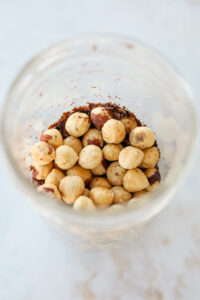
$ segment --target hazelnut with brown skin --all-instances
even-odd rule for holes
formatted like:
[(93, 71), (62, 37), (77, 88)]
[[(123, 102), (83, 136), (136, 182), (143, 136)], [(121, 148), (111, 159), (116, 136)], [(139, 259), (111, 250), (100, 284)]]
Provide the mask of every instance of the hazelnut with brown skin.
[(126, 202), (130, 200), (132, 196), (130, 192), (126, 191), (122, 186), (115, 186), (110, 189), (114, 192), (115, 195), (114, 202), (114, 203), (119, 204), (121, 204)]
[(130, 146), (126, 146), (128, 147), (123, 148), (120, 153), (119, 156), (119, 162), (120, 166), (121, 166), (126, 169), (133, 169), (139, 166), (141, 163), (143, 159), (144, 155), (143, 151), (135, 147)]
[(74, 149), (78, 155), (79, 155), (79, 154), (83, 147), (81, 142), (80, 139), (76, 138), (78, 137), (68, 136), (69, 137), (65, 138), (63, 143), (65, 143), (63, 144), (69, 146)]
[(73, 204), (77, 198), (83, 194), (84, 193), (85, 185), (81, 177), (77, 176), (65, 176), (60, 182), (59, 189), (61, 193), (63, 200), (68, 204)]
[(88, 130), (91, 124), (89, 116), (87, 114), (79, 112), (76, 112), (69, 116), (66, 122), (65, 127), (67, 131), (70, 135), (75, 137), (79, 137), (85, 134)]
[(103, 158), (103, 155), (101, 149), (97, 146), (93, 145), (89, 145), (85, 147), (81, 150), (79, 157), (79, 165), (86, 169), (93, 169), (99, 166), (100, 165)]
[(156, 147), (150, 147), (152, 148), (148, 148), (144, 150), (143, 149), (144, 156), (141, 164), (140, 165), (141, 168), (154, 168), (156, 165), (159, 159), (160, 154), (158, 148)]
[(40, 138), (40, 142), (41, 141), (48, 143), (52, 146), (55, 148), (53, 149), (55, 149), (63, 144), (63, 139), (61, 133), (60, 134), (59, 130), (52, 128), (53, 129), (49, 129), (43, 132)]
[(44, 183), (43, 185), (39, 186), (37, 190), (39, 191), (37, 192), (42, 192), (52, 197), (57, 199), (60, 202), (62, 202), (61, 197), (61, 195), (58, 189), (55, 184), (49, 183)]
[(122, 122), (115, 119), (110, 119), (112, 120), (108, 120), (104, 125), (102, 129), (103, 138), (106, 143), (118, 144), (122, 142), (124, 140), (125, 136), (126, 133), (125, 128)]
[(99, 176), (104, 175), (106, 172), (106, 167), (107, 165), (105, 161), (103, 159), (101, 163), (98, 167), (97, 167), (91, 170), (94, 175)]
[(123, 117), (121, 120), (122, 123), (124, 124), (127, 135), (128, 134), (136, 127), (137, 127), (137, 123), (135, 118), (131, 117)]
[(65, 177), (65, 174), (61, 171), (57, 169), (53, 168), (55, 169), (52, 169), (51, 171), (46, 178), (45, 181), (46, 184), (53, 184), (57, 186), (58, 188), (61, 180), (62, 179)]
[(84, 147), (88, 145), (95, 145), (100, 147), (101, 148), (102, 148), (104, 143), (102, 134), (101, 130), (94, 128), (92, 128), (87, 131), (83, 137), (83, 138), (82, 142)]
[(145, 126), (141, 126), (135, 128), (130, 132), (129, 139), (132, 146), (142, 149), (148, 148), (152, 146), (155, 142), (155, 136), (151, 129)]
[(56, 155), (55, 152), (54, 148), (49, 144), (45, 142), (38, 142), (34, 144), (31, 151), (31, 155), (34, 162), (38, 163), (40, 165), (44, 165), (48, 164), (54, 160)]
[(125, 175), (127, 170), (120, 166), (118, 162), (114, 162), (112, 163), (111, 163), (107, 170), (106, 175), (107, 173), (107, 177), (110, 183), (115, 186), (119, 186), (123, 184), (123, 178)]
[(123, 147), (121, 144), (106, 144), (102, 150), (104, 158), (109, 161), (117, 161), (119, 158), (120, 151), (124, 148)]
[(109, 206), (113, 202), (114, 198), (114, 193), (109, 189), (101, 187), (94, 187), (94, 188), (90, 190), (90, 197), (93, 201), (97, 207), (99, 207), (104, 208)]
[(52, 169), (53, 168), (53, 164), (51, 161), (49, 164), (45, 165), (40, 165), (37, 163), (33, 161), (33, 163), (31, 167), (32, 173), (32, 175), (33, 179), (38, 180), (44, 180), (48, 175)]
[(160, 174), (158, 170), (159, 169), (153, 168), (148, 168), (150, 169), (146, 169), (144, 172), (147, 177), (148, 181), (149, 181), (149, 185), (146, 189), (148, 192), (153, 191), (158, 188), (158, 187), (160, 183)]
[(106, 178), (102, 177), (97, 177), (93, 178), (90, 184), (90, 189), (91, 189), (95, 187), (104, 187), (110, 189), (111, 187), (111, 185)]
[(110, 119), (112, 119), (113, 115), (112, 111), (109, 110), (103, 107), (95, 107), (97, 108), (93, 108), (91, 111), (90, 117), (93, 124), (97, 129), (101, 129), (105, 123), (106, 122)]
[(146, 176), (140, 169), (136, 168), (137, 169), (129, 170), (127, 171), (123, 179), (123, 185), (126, 190), (130, 192), (136, 192), (145, 189), (149, 186), (149, 184), (148, 180)]
[(76, 163), (78, 159), (78, 156), (76, 152), (70, 147), (66, 145), (62, 145), (56, 149), (56, 156), (55, 161), (58, 167), (65, 170), (68, 169), (72, 168)]
[(89, 184), (92, 179), (92, 174), (90, 170), (82, 168), (81, 166), (77, 165), (73, 166), (72, 168), (67, 170), (67, 175), (72, 176), (77, 176), (81, 177), (85, 184), (85, 185)]
[(74, 203), (73, 208), (74, 210), (78, 211), (82, 210), (83, 211), (95, 211), (96, 209), (96, 208), (93, 201), (88, 197), (86, 196), (82, 196), (78, 197)]

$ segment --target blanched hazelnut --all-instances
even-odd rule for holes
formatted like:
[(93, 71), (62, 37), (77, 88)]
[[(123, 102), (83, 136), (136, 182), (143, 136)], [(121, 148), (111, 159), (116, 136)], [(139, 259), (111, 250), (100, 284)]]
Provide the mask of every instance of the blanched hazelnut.
[(68, 137), (64, 139), (64, 145), (65, 145), (69, 146), (75, 150), (78, 155), (79, 155), (79, 154), (83, 147), (81, 142), (80, 139), (77, 138), (72, 136), (68, 136)]
[(126, 146), (128, 147), (123, 148), (120, 153), (119, 156), (119, 162), (120, 166), (121, 166), (126, 169), (133, 169), (139, 166), (141, 163), (144, 156), (144, 155), (143, 151), (135, 147), (130, 146)]
[(106, 172), (107, 163), (103, 160), (102, 160), (101, 164), (97, 167), (91, 170), (94, 175), (99, 176), (104, 175)]
[(55, 161), (54, 159), (53, 163), (53, 167), (56, 169), (61, 170), (59, 171), (64, 171), (66, 170), (62, 169), (59, 167), (58, 166)]
[(115, 195), (114, 202), (115, 203), (120, 204), (126, 202), (131, 199), (132, 195), (121, 186), (115, 186), (110, 189), (114, 192)]
[(90, 190), (90, 198), (92, 199), (96, 206), (103, 208), (108, 206), (113, 203), (114, 197), (114, 193), (109, 189), (101, 187), (96, 187)]
[(62, 145), (56, 149), (56, 156), (55, 161), (59, 168), (66, 170), (67, 169), (71, 168), (77, 162), (78, 158), (78, 156), (74, 149), (66, 145)]
[(106, 144), (102, 150), (104, 158), (109, 161), (114, 161), (118, 160), (120, 151), (124, 148), (123, 147), (121, 144)]
[(63, 144), (63, 139), (61, 134), (59, 130), (53, 128), (48, 130), (47, 130), (43, 132), (40, 138), (40, 141), (45, 142), (49, 144), (55, 148), (53, 149), (55, 149)]
[(145, 126), (139, 126), (141, 127), (137, 127), (132, 130), (129, 136), (130, 141), (131, 145), (138, 148), (143, 149), (151, 147), (154, 144), (155, 140), (155, 136), (151, 129)]
[(77, 165), (74, 166), (70, 169), (67, 170), (67, 175), (72, 176), (77, 176), (81, 177), (85, 184), (86, 186), (92, 179), (92, 174), (90, 170), (82, 168), (81, 166)]
[(53, 147), (49, 144), (45, 142), (38, 142), (34, 144), (32, 148), (31, 154), (33, 161), (41, 165), (45, 165), (50, 163), (51, 162), (55, 159), (55, 151)]
[[(143, 198), (142, 196), (138, 197), (135, 197), (128, 201), (127, 206), (129, 208), (136, 209), (140, 208), (148, 203), (151, 200), (147, 197), (145, 196), (147, 195), (143, 195)], [(141, 192), (136, 192), (139, 193), (144, 191), (139, 191)]]
[(60, 180), (64, 178), (65, 176), (65, 174), (61, 171), (57, 169), (54, 168), (48, 175), (45, 180), (45, 183), (49, 184), (51, 183), (57, 186), (58, 188), (59, 186)]
[(123, 117), (121, 120), (121, 122), (124, 124), (126, 132), (128, 135), (132, 130), (133, 129), (136, 127), (137, 127), (137, 123), (135, 119), (136, 118), (130, 117)]
[(32, 175), (33, 179), (38, 180), (44, 180), (52, 169), (53, 168), (53, 164), (51, 161), (49, 164), (45, 165), (40, 165), (37, 163), (33, 161), (33, 163), (31, 167)]
[(112, 111), (109, 110), (103, 107), (97, 107), (91, 110), (91, 112), (90, 117), (93, 124), (96, 128), (101, 129), (105, 123), (106, 122), (110, 119), (112, 119), (113, 115)]
[(87, 131), (83, 137), (83, 141), (82, 139), (83, 145), (84, 147), (88, 145), (95, 145), (100, 147), (101, 148), (102, 148), (104, 143), (102, 134), (101, 130), (94, 128), (92, 128)]
[(147, 192), (148, 194), (147, 190), (142, 190), (134, 193), (134, 197), (141, 197), (146, 196)]
[(106, 175), (107, 173), (107, 177), (110, 183), (115, 186), (119, 186), (123, 184), (123, 177), (125, 176), (126, 172), (126, 170), (122, 167), (120, 166), (118, 162), (114, 162), (112, 163), (111, 163), (107, 170)]
[(79, 211), (77, 210), (90, 211), (95, 211), (96, 209), (96, 208), (93, 201), (88, 197), (86, 196), (82, 196), (78, 197), (74, 203), (73, 208), (73, 209)]
[(43, 185), (39, 186), (37, 190), (39, 191), (37, 192), (42, 192), (50, 196), (55, 198), (60, 201), (62, 201), (61, 199), (61, 195), (59, 191), (58, 190), (58, 189), (54, 184), (50, 183), (44, 183)]
[(77, 176), (65, 176), (60, 182), (59, 189), (61, 193), (63, 200), (68, 204), (73, 204), (77, 198), (83, 194), (84, 193), (85, 185), (81, 177)]
[(157, 147), (150, 147), (152, 148), (148, 148), (144, 150), (143, 149), (144, 156), (142, 162), (140, 166), (142, 168), (154, 168), (157, 163), (159, 159), (160, 153), (159, 155), (159, 151)]
[(110, 189), (111, 187), (111, 185), (106, 178), (102, 177), (97, 177), (93, 178), (90, 184), (90, 189), (91, 189), (95, 187), (104, 187)]
[(104, 124), (104, 125), (102, 129), (103, 138), (106, 143), (110, 143), (117, 144), (121, 143), (124, 140), (126, 132), (123, 123), (117, 120), (113, 119), (109, 120)]
[(88, 130), (91, 124), (89, 116), (87, 114), (80, 112), (76, 112), (69, 116), (69, 117), (66, 122), (65, 127), (67, 131), (70, 135), (75, 137), (79, 137), (85, 134)]
[(85, 196), (89, 196), (90, 191), (88, 190), (90, 189), (85, 188), (83, 194)]
[(124, 207), (122, 205), (118, 204), (112, 204), (111, 206), (106, 209), (106, 214), (118, 213), (123, 211), (124, 209)]
[(146, 169), (144, 172), (148, 179), (150, 185), (145, 189), (149, 192), (152, 191), (153, 191), (159, 186), (161, 177), (160, 176), (160, 171), (159, 173), (158, 169), (154, 168), (148, 168), (150, 169)]
[(79, 163), (83, 168), (88, 169), (93, 169), (99, 166), (100, 165), (103, 158), (103, 155), (101, 149), (97, 146), (93, 145), (89, 145), (85, 147), (81, 150), (79, 157)]
[(130, 192), (136, 192), (144, 189), (148, 187), (149, 183), (146, 176), (140, 169), (136, 168), (137, 169), (129, 170), (127, 171), (123, 179), (123, 185), (126, 190)]

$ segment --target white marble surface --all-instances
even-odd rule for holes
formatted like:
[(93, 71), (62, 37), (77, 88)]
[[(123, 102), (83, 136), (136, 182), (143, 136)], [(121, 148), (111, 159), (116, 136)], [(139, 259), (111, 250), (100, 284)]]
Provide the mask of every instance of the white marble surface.
[[(0, 195), (0, 300), (7, 300), (13, 299), (18, 300), (55, 299), (112, 300), (146, 300), (187, 299), (200, 300), (200, 218), (199, 174), (200, 160), (197, 156), (190, 172), (171, 203), (163, 212), (152, 221), (136, 241), (124, 244), (120, 249), (115, 249), (104, 252), (80, 252), (71, 248), (53, 232), (45, 222), (22, 197), (12, 184), (1, 156), (0, 157)], [(133, 36), (142, 40), (160, 50), (177, 66), (193, 89), (196, 99), (196, 104), (200, 113), (200, 88), (199, 84), (200, 74), (200, 33), (200, 0), (170, 0), (166, 1), (154, 0), (104, 0), (100, 1), (78, 0), (74, 1), (58, 0), (29, 1), (21, 0), (1, 0), (0, 5), (0, 103), (2, 103), (6, 92), (12, 80), (26, 61), (43, 48), (52, 43), (78, 32), (114, 32)]]

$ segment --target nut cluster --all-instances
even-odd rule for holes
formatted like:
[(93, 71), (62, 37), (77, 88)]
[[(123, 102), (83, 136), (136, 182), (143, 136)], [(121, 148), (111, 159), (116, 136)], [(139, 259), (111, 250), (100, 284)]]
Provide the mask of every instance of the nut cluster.
[(122, 210), (120, 209), (133, 198), (133, 199), (156, 189), (160, 181), (160, 174), (157, 165), (160, 155), (156, 142), (155, 136), (151, 129), (141, 124), (134, 115), (125, 109), (113, 104), (108, 103), (100, 105), (90, 105), (78, 108), (71, 112), (66, 114), (66, 119), (63, 118), (47, 130), (43, 132), (40, 138), (40, 142), (34, 143), (31, 153), (33, 161), (31, 168), (33, 179), (43, 184), (38, 187), (38, 191), (46, 193), (61, 201), (73, 206), (74, 210), (94, 211), (97, 208), (109, 208), (109, 212)]

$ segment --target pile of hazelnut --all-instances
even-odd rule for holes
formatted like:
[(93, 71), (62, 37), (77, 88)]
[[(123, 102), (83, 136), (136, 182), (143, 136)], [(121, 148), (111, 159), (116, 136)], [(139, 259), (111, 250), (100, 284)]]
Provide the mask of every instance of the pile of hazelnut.
[(46, 193), (63, 202), (69, 205), (73, 205), (73, 209), (92, 211), (98, 208), (107, 208), (116, 210), (123, 207), (130, 199), (142, 196), (146, 193), (153, 190), (159, 185), (160, 179), (160, 174), (157, 165), (160, 155), (155, 136), (151, 129), (141, 124), (131, 112), (114, 104), (109, 103), (105, 104), (89, 104), (64, 114), (58, 122), (49, 127), (49, 129), (43, 132), (40, 138), (40, 142), (34, 143), (31, 153), (33, 161), (31, 168), (33, 179), (40, 183), (38, 191)]

